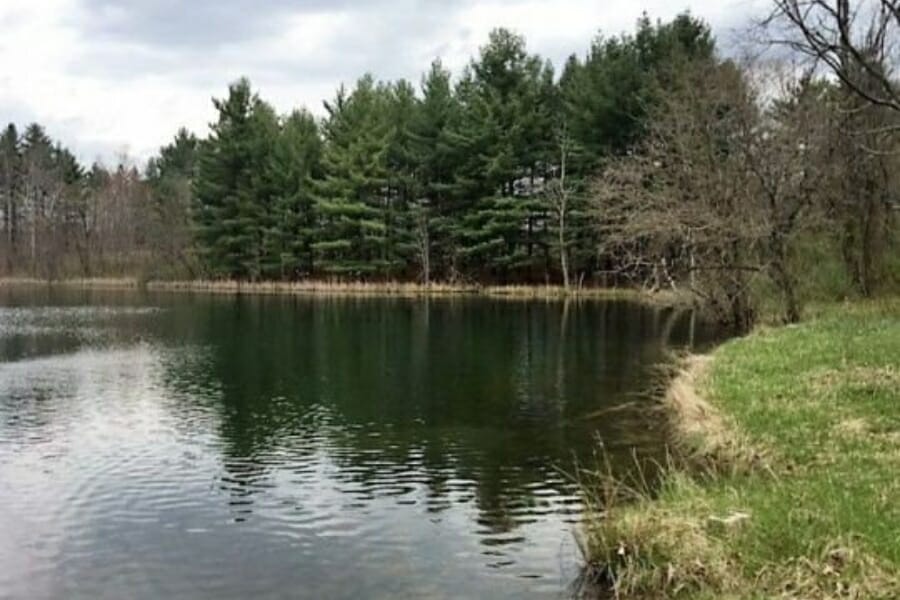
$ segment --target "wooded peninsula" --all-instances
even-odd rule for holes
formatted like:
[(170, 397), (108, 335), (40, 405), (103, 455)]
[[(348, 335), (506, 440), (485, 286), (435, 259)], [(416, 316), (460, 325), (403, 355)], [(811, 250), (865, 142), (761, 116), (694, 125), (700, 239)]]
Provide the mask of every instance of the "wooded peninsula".
[(183, 129), (140, 169), (127, 159), (117, 166), (85, 165), (35, 122), (21, 132), (11, 123), (0, 136), (1, 273), (43, 279), (131, 276), (142, 280), (333, 281), (561, 285), (565, 290), (616, 286), (685, 291), (724, 322), (746, 330), (763, 310), (796, 322), (805, 300), (875, 294), (898, 286), (900, 262), (895, 224), (898, 204), (900, 96), (891, 73), (889, 39), (877, 33), (893, 25), (891, 12), (863, 31), (861, 18), (846, 30), (820, 28), (793, 2), (781, 2), (757, 31), (779, 58), (742, 59), (720, 51), (708, 24), (686, 13), (666, 23), (643, 17), (632, 34), (596, 38), (584, 56), (573, 55), (560, 69), (527, 49), (525, 38), (497, 28), (466, 68), (454, 75), (435, 60), (417, 86), (408, 81), (382, 81), (368, 73), (326, 102), (324, 119), (302, 109), (281, 116), (242, 79), (230, 85), (224, 97), (212, 100), (219, 115), (203, 138)]

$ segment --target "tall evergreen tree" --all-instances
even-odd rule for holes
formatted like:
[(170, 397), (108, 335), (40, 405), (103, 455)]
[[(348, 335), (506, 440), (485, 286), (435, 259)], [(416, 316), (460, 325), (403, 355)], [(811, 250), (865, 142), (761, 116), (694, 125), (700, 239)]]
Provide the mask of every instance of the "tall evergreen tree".
[(390, 130), (386, 117), (388, 95), (384, 86), (376, 83), (369, 74), (358, 81), (354, 91), (349, 94), (342, 88), (332, 102), (324, 104), (329, 115), (323, 126), (324, 140), (323, 160), (324, 179), (317, 184), (315, 207), (317, 213), (319, 238), (313, 245), (318, 267), (325, 273), (334, 275), (371, 276), (386, 273), (390, 268), (384, 192), (388, 184), (387, 157), (389, 148)]
[(160, 149), (159, 156), (150, 159), (147, 168), (147, 177), (151, 180), (156, 180), (180, 178), (192, 179), (194, 175), (199, 141), (195, 135), (184, 128), (180, 128), (171, 142)]
[(470, 156), (459, 172), (458, 191), (470, 197), (473, 204), (460, 221), (457, 230), (466, 264), (484, 276), (504, 280), (514, 277), (534, 278), (548, 262), (545, 218), (536, 194), (551, 144), (553, 130), (552, 119), (553, 71), (539, 57), (527, 54), (523, 37), (502, 29), (492, 31), (488, 44), (481, 49), (479, 59), (471, 64), (458, 89), (463, 111), (452, 137), (461, 152)]
[(264, 275), (274, 278), (289, 279), (312, 274), (314, 270), (312, 245), (316, 236), (314, 207), (313, 180), (320, 176), (322, 146), (317, 123), (313, 116), (305, 111), (295, 111), (286, 118), (277, 137), (265, 169), (265, 173), (272, 188), (272, 207), (271, 216), (267, 225)]
[(270, 209), (271, 199), (262, 174), (278, 128), (275, 112), (252, 92), (249, 81), (242, 79), (230, 86), (228, 98), (212, 100), (219, 114), (217, 122), (212, 123), (210, 137), (200, 145), (194, 189), (196, 203), (195, 218), (201, 255), (212, 275), (256, 279), (262, 271), (264, 219)]
[(149, 160), (146, 171), (147, 179), (150, 185), (152, 222), (147, 225), (159, 255), (162, 269), (170, 269), (175, 265), (192, 274), (196, 267), (190, 255), (190, 223), (192, 188), (195, 177), (198, 152), (200, 142), (195, 135), (181, 128), (170, 143), (160, 149), (159, 156)]
[(22, 160), (19, 135), (15, 125), (10, 123), (0, 136), (0, 203), (0, 208), (3, 212), (3, 244), (7, 271), (12, 272), (15, 268), (20, 230), (21, 207), (19, 202), (22, 182)]
[(388, 131), (386, 162), (388, 177), (384, 195), (386, 242), (386, 254), (389, 264), (386, 275), (393, 277), (407, 274), (409, 265), (414, 263), (416, 251), (416, 238), (421, 232), (417, 231), (418, 219), (422, 216), (418, 211), (418, 192), (415, 180), (415, 170), (420, 158), (411, 152), (413, 124), (420, 108), (420, 102), (412, 85), (407, 80), (400, 80), (387, 86), (387, 104), (386, 115)]
[(249, 232), (249, 249), (251, 253), (250, 261), (248, 265), (249, 277), (254, 280), (272, 271), (273, 265), (281, 263), (276, 249), (278, 213), (277, 198), (279, 190), (270, 176), (269, 166), (281, 133), (279, 118), (272, 106), (256, 97), (250, 118), (249, 136), (250, 188), (245, 192), (242, 202), (244, 221)]
[(454, 201), (458, 196), (454, 191), (456, 167), (459, 156), (455, 152), (450, 136), (451, 123), (459, 116), (459, 105), (454, 94), (450, 72), (445, 69), (439, 61), (435, 61), (421, 83), (422, 99), (409, 124), (407, 149), (410, 156), (408, 162), (412, 167), (414, 187), (412, 194), (411, 217), (416, 259), (424, 282), (428, 283), (434, 274), (445, 277), (454, 277), (456, 249), (452, 238), (454, 221), (458, 216), (458, 207)]
[(588, 170), (593, 168), (599, 158), (611, 154), (622, 154), (638, 140), (644, 131), (649, 112), (673, 80), (673, 75), (685, 62), (711, 59), (714, 54), (714, 41), (708, 25), (684, 12), (668, 23), (654, 23), (645, 15), (638, 21), (636, 34), (609, 38), (597, 37), (583, 62), (573, 56), (569, 59), (561, 76), (560, 84), (570, 129), (576, 141), (585, 151), (575, 169)]

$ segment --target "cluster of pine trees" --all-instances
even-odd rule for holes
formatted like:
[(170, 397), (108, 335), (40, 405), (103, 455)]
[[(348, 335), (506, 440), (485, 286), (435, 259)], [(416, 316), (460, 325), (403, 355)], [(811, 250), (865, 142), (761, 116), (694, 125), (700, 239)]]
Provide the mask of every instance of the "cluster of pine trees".
[(245, 280), (323, 278), (538, 282), (583, 279), (609, 269), (615, 257), (601, 255), (585, 200), (586, 182), (604, 159), (625, 153), (643, 134), (649, 112), (662, 96), (668, 78), (687, 62), (714, 60), (714, 41), (706, 24), (686, 14), (664, 24), (641, 19), (634, 35), (596, 39), (585, 57), (572, 56), (558, 76), (550, 62), (528, 52), (524, 38), (505, 29), (496, 29), (471, 63), (456, 77), (435, 61), (417, 87), (405, 80), (386, 82), (365, 74), (351, 89), (340, 87), (321, 120), (303, 109), (281, 116), (242, 79), (230, 86), (226, 98), (213, 100), (219, 116), (202, 140), (182, 129), (141, 174), (133, 167), (83, 169), (69, 151), (51, 141), (37, 124), (20, 136), (11, 124), (0, 141), (0, 186), (5, 272), (43, 277), (115, 275), (216, 277)]
[[(327, 115), (321, 121), (302, 109), (281, 117), (242, 80), (231, 85), (226, 98), (214, 101), (219, 114), (207, 138), (198, 142), (182, 134), (151, 166), (152, 175), (175, 182), (188, 180), (197, 254), (202, 270), (210, 276), (248, 280), (329, 277), (364, 279), (472, 280), (502, 282), (537, 282), (593, 276), (604, 266), (584, 202), (585, 182), (604, 158), (625, 152), (641, 135), (648, 111), (665, 87), (666, 78), (686, 61), (713, 60), (714, 43), (707, 25), (687, 14), (663, 24), (642, 18), (634, 35), (596, 40), (585, 58), (571, 57), (558, 77), (549, 61), (528, 52), (524, 38), (504, 29), (495, 30), (477, 56), (456, 78), (437, 61), (423, 77), (419, 89), (406, 80), (383, 82), (367, 74), (325, 104)], [(184, 157), (173, 167), (170, 155)]]
[(460, 73), (452, 74), (436, 61), (417, 84), (362, 76), (351, 88), (340, 87), (321, 119), (302, 109), (281, 116), (242, 79), (214, 102), (218, 115), (204, 139), (183, 130), (140, 172), (132, 166), (86, 168), (35, 124), (21, 135), (12, 124), (0, 136), (0, 270), (8, 274), (54, 277), (126, 275), (148, 278), (207, 277), (242, 281), (328, 279), (513, 283), (620, 284), (686, 289), (728, 323), (748, 328), (763, 303), (779, 298), (787, 321), (798, 320), (804, 298), (822, 291), (832, 296), (897, 289), (900, 240), (896, 230), (900, 92), (888, 58), (897, 36), (892, 12), (881, 9), (878, 20), (858, 24), (856, 12), (832, 13), (824, 3), (777, 2), (773, 18), (797, 36), (791, 45), (798, 57), (819, 57), (801, 71), (769, 61), (737, 63), (719, 58), (708, 25), (686, 13), (666, 23), (641, 19), (634, 34), (596, 39), (585, 56), (572, 56), (557, 74), (550, 62), (528, 51), (523, 37), (499, 28)]
[(641, 136), (647, 112), (664, 87), (666, 74), (684, 61), (712, 59), (715, 50), (707, 25), (685, 14), (664, 25), (642, 18), (634, 35), (596, 40), (585, 58), (572, 57), (557, 78), (551, 63), (527, 51), (524, 38), (504, 29), (494, 31), (480, 53), (456, 78), (436, 61), (417, 87), (407, 81), (382, 82), (367, 74), (325, 104), (327, 115), (321, 120), (302, 109), (283, 117), (255, 93), (246, 79), (231, 85), (226, 98), (214, 101), (219, 116), (204, 140), (182, 130), (140, 174), (133, 166), (81, 168), (71, 152), (50, 140), (39, 125), (30, 125), (23, 136), (10, 124), (0, 140), (0, 186), (5, 272), (45, 277), (133, 274), (159, 276), (174, 273), (250, 280), (318, 277), (529, 282), (588, 277), (604, 267), (584, 203), (585, 180), (605, 157), (623, 153)]

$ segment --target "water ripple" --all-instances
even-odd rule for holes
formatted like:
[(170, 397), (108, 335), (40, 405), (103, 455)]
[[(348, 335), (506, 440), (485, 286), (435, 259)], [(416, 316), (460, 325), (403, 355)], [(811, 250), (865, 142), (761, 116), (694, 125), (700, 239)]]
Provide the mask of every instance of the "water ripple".
[[(610, 350), (593, 335), (562, 337), (561, 322), (552, 308), (433, 306), (425, 326), (420, 308), (282, 303), (273, 299), (262, 311), (251, 301), (168, 302), (165, 309), (142, 306), (0, 307), (0, 591), (0, 598), (185, 597), (448, 597), (558, 597), (577, 572), (577, 559), (572, 534), (584, 507), (575, 485), (559, 469), (592, 456), (596, 429), (630, 459), (633, 444), (623, 436), (638, 426), (632, 421), (583, 421), (579, 415), (595, 412), (599, 402), (625, 402), (620, 392), (599, 399), (596, 390), (630, 390), (640, 379), (626, 379), (627, 366), (657, 347), (650, 319), (646, 335)], [(610, 315), (582, 310), (566, 317), (583, 320), (583, 329), (604, 327)], [(653, 450), (660, 443), (645, 426), (636, 438)]]

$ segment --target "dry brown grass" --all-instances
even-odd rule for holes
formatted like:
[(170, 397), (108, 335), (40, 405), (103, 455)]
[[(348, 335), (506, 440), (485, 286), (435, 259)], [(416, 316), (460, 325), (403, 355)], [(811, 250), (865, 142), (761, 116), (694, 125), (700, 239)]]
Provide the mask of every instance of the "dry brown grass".
[(684, 359), (682, 366), (667, 388), (664, 398), (664, 406), (674, 431), (673, 442), (679, 458), (695, 468), (699, 467), (704, 471), (718, 474), (725, 473), (736, 474), (762, 471), (771, 472), (767, 456), (769, 452), (752, 443), (733, 421), (727, 418), (700, 393), (712, 360), (710, 356), (693, 355)]
[(636, 290), (588, 288), (566, 290), (560, 286), (540, 285), (483, 286), (471, 284), (431, 283), (427, 285), (418, 283), (393, 281), (377, 282), (327, 280), (323, 281), (309, 280), (294, 282), (245, 282), (229, 280), (193, 280), (189, 281), (168, 281), (148, 282), (147, 289), (162, 291), (185, 291), (236, 294), (283, 294), (337, 296), (388, 296), (411, 297), (446, 296), (482, 296), (511, 299), (539, 300), (578, 299), (636, 299), (661, 303), (675, 303), (676, 297), (668, 295), (652, 295)]
[[(718, 596), (739, 588), (739, 570), (734, 562), (723, 549), (721, 538), (709, 534), (713, 522), (697, 515), (709, 515), (709, 507), (674, 505), (660, 502), (649, 492), (628, 488), (624, 494), (622, 485), (604, 477), (605, 483), (594, 481), (593, 490), (601, 490), (588, 501), (588, 518), (580, 544), (582, 554), (586, 557), (590, 579), (600, 586), (607, 585), (615, 598), (668, 598), (682, 596), (692, 597), (702, 592), (714, 593)], [(664, 482), (662, 493), (672, 493), (680, 497), (700, 497), (687, 489), (698, 485), (681, 471), (671, 471)], [(728, 515), (720, 518), (719, 525), (727, 530), (732, 529)]]
[(724, 598), (798, 600), (852, 600), (895, 599), (900, 591), (900, 584), (895, 573), (868, 553), (859, 549), (853, 540), (837, 540), (816, 557), (801, 556), (778, 565), (768, 565), (754, 572), (747, 572), (742, 555), (733, 548), (752, 521), (753, 514), (737, 511), (719, 515), (714, 513), (697, 483), (681, 473), (667, 482), (666, 501), (661, 502), (649, 497), (614, 509), (587, 525), (583, 551), (591, 553), (595, 576), (608, 584), (615, 599)]
[(866, 552), (859, 549), (855, 540), (845, 539), (835, 541), (817, 556), (809, 557), (799, 557), (776, 567), (760, 571), (753, 582), (759, 597), (783, 600), (895, 600), (900, 592), (900, 580), (886, 566)]
[(140, 282), (137, 278), (116, 278), (68, 279), (49, 282), (45, 280), (25, 278), (0, 278), (0, 285), (12, 286), (43, 285), (106, 289), (137, 289), (142, 287), (151, 291), (225, 294), (290, 295), (304, 295), (330, 297), (352, 296), (373, 297), (460, 297), (475, 296), (514, 300), (631, 300), (667, 306), (681, 306), (691, 302), (688, 297), (671, 292), (648, 292), (636, 289), (580, 288), (567, 289), (553, 285), (515, 285), (493, 286), (436, 282), (427, 285), (413, 282), (388, 281), (380, 282), (325, 280), (308, 280), (293, 282), (268, 281), (252, 282), (233, 280), (193, 280)]
[(900, 367), (889, 365), (877, 367), (866, 367), (858, 366), (840, 370), (834, 369), (829, 369), (815, 373), (812, 378), (811, 383), (818, 393), (833, 393), (842, 386), (849, 386), (867, 388), (900, 389)]
[(80, 288), (105, 289), (136, 289), (140, 286), (138, 280), (134, 278), (75, 278), (49, 281), (44, 279), (17, 277), (7, 277), (5, 278), (0, 278), (0, 286), (12, 287), (21, 286), (48, 286), (46, 285)]
[(737, 508), (720, 514), (703, 498), (702, 481), (726, 474), (748, 473), (769, 470), (763, 453), (753, 447), (735, 425), (700, 394), (711, 360), (708, 356), (691, 356), (684, 359), (664, 392), (663, 408), (672, 427), (674, 446), (658, 490), (652, 490), (638, 477), (638, 485), (631, 485), (613, 477), (609, 467), (585, 473), (581, 486), (586, 492), (588, 515), (580, 545), (592, 580), (608, 583), (615, 598), (664, 598), (683, 597), (736, 598), (746, 582), (742, 576), (739, 561), (727, 551), (727, 538), (739, 533), (752, 514)]
[(147, 289), (155, 291), (168, 291), (235, 294), (289, 295), (360, 296), (397, 296), (406, 297), (440, 295), (463, 295), (475, 293), (477, 288), (470, 286), (460, 286), (438, 283), (426, 285), (402, 282), (327, 281), (269, 282), (249, 282), (233, 280), (186, 280), (182, 281), (153, 281), (146, 284)]
[(900, 465), (900, 434), (896, 426), (898, 378), (896, 313), (867, 305), (836, 308), (831, 314), (797, 327), (761, 331), (716, 350), (714, 366), (709, 358), (688, 358), (672, 379), (663, 402), (674, 430), (675, 454), (657, 489), (641, 494), (609, 494), (615, 483), (584, 485), (585, 494), (591, 496), (583, 546), (590, 573), (612, 585), (615, 598), (859, 600), (900, 598), (900, 571), (897, 559), (897, 469)]

